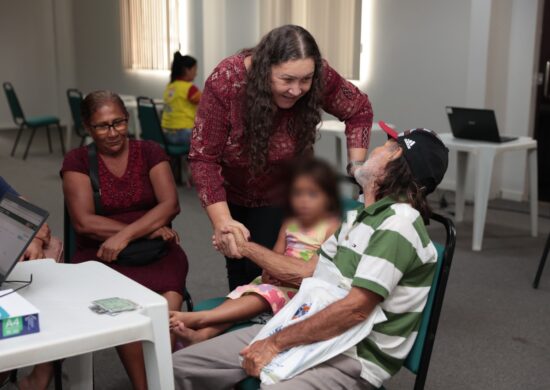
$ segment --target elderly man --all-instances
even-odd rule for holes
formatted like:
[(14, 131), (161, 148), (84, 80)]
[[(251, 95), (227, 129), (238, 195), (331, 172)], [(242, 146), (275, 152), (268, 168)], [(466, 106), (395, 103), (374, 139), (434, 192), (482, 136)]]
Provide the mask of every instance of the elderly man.
[[(280, 352), (297, 346), (310, 344), (336, 337), (368, 318), (375, 307), (379, 304), (388, 319), (375, 325), (371, 333), (351, 351), (329, 360), (291, 379), (261, 388), (278, 389), (375, 389), (400, 369), (414, 342), (436, 267), (437, 253), (428, 236), (424, 223), (430, 211), (425, 197), (440, 183), (447, 168), (448, 150), (434, 133), (425, 129), (411, 129), (399, 135), (381, 123), (390, 138), (384, 145), (373, 150), (366, 163), (354, 172), (364, 191), (364, 206), (348, 213), (347, 220), (334, 235), (322, 246), (318, 256), (332, 261), (344, 276), (350, 279), (352, 287), (347, 296), (308, 318), (284, 329), (268, 338), (249, 344), (262, 327), (257, 325), (220, 336), (174, 353), (174, 369), (177, 388), (183, 389), (229, 389), (248, 375), (258, 377), (262, 368)], [(303, 278), (312, 277), (319, 258), (305, 262), (278, 254), (246, 240), (237, 228), (226, 232), (232, 235), (233, 252), (252, 260), (275, 277), (287, 283), (299, 284)], [(239, 353), (244, 358), (241, 366)]]

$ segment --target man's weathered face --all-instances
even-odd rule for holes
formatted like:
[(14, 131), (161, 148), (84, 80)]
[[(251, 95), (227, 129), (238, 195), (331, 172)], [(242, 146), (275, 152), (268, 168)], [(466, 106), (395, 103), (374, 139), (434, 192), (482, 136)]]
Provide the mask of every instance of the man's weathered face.
[(359, 184), (363, 187), (367, 187), (371, 184), (376, 182), (379, 178), (383, 177), (387, 164), (391, 161), (401, 156), (402, 154), (402, 150), (394, 139), (389, 139), (385, 144), (374, 149), (370, 154), (366, 162), (355, 171), (354, 175)]

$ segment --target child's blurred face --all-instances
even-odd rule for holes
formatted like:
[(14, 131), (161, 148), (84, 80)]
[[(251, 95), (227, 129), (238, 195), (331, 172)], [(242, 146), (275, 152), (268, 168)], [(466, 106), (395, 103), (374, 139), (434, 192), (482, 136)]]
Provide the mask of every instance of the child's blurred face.
[(327, 196), (311, 177), (305, 175), (303, 176), (299, 176), (294, 182), (291, 189), (290, 200), (292, 210), (296, 217), (305, 223), (315, 222), (317, 218), (324, 216), (328, 208), (329, 201)]
[(196, 63), (194, 66), (185, 70), (185, 79), (188, 81), (192, 81), (196, 78), (198, 70), (198, 67)]

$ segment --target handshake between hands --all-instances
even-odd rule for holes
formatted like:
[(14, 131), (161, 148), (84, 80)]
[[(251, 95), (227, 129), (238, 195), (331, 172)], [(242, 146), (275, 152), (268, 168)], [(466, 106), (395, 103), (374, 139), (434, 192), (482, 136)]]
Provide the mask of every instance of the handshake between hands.
[(246, 256), (244, 253), (246, 245), (250, 239), (250, 232), (244, 225), (234, 220), (230, 220), (226, 222), (214, 227), (214, 233), (212, 237), (212, 243), (215, 249), (220, 252), (226, 257), (240, 259)]

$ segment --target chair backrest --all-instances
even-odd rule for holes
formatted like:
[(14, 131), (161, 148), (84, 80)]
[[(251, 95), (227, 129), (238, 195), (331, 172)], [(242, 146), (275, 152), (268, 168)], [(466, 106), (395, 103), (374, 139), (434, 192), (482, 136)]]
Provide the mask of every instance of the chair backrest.
[(137, 97), (138, 114), (141, 130), (141, 138), (145, 140), (150, 140), (159, 143), (162, 147), (166, 148), (166, 143), (163, 131), (162, 130), (156, 107), (153, 99), (146, 97)]
[(436, 334), (451, 265), (454, 254), (456, 239), (456, 230), (452, 221), (448, 218), (435, 213), (431, 217), (432, 221), (442, 224), (445, 229), (446, 235), (446, 240), (444, 246), (440, 244), (435, 243), (438, 254), (437, 268), (434, 277), (426, 305), (424, 310), (420, 327), (413, 347), (404, 363), (405, 367), (417, 375), (414, 389), (419, 390), (424, 388)]
[(83, 134), (84, 128), (82, 123), (81, 114), (81, 105), (83, 98), (82, 93), (77, 89), (68, 89), (66, 92), (67, 97), (72, 117), (73, 121), (73, 124), (78, 135)]
[(25, 118), (20, 104), (15, 91), (11, 83), (9, 82), (3, 82), (3, 88), (6, 95), (12, 116), (14, 121), (17, 126), (22, 126), (25, 122)]
[[(416, 379), (414, 389), (419, 390), (424, 388), (434, 343), (445, 292), (455, 247), (456, 239), (456, 231), (453, 223), (450, 219), (438, 214), (432, 213), (431, 220), (443, 225), (446, 233), (446, 240), (444, 245), (438, 243), (434, 243), (438, 253), (437, 265), (426, 305), (423, 312), (421, 324), (414, 344), (403, 365), (416, 375)], [(358, 207), (362, 204), (354, 199), (343, 199), (342, 204), (343, 211), (348, 211)]]

